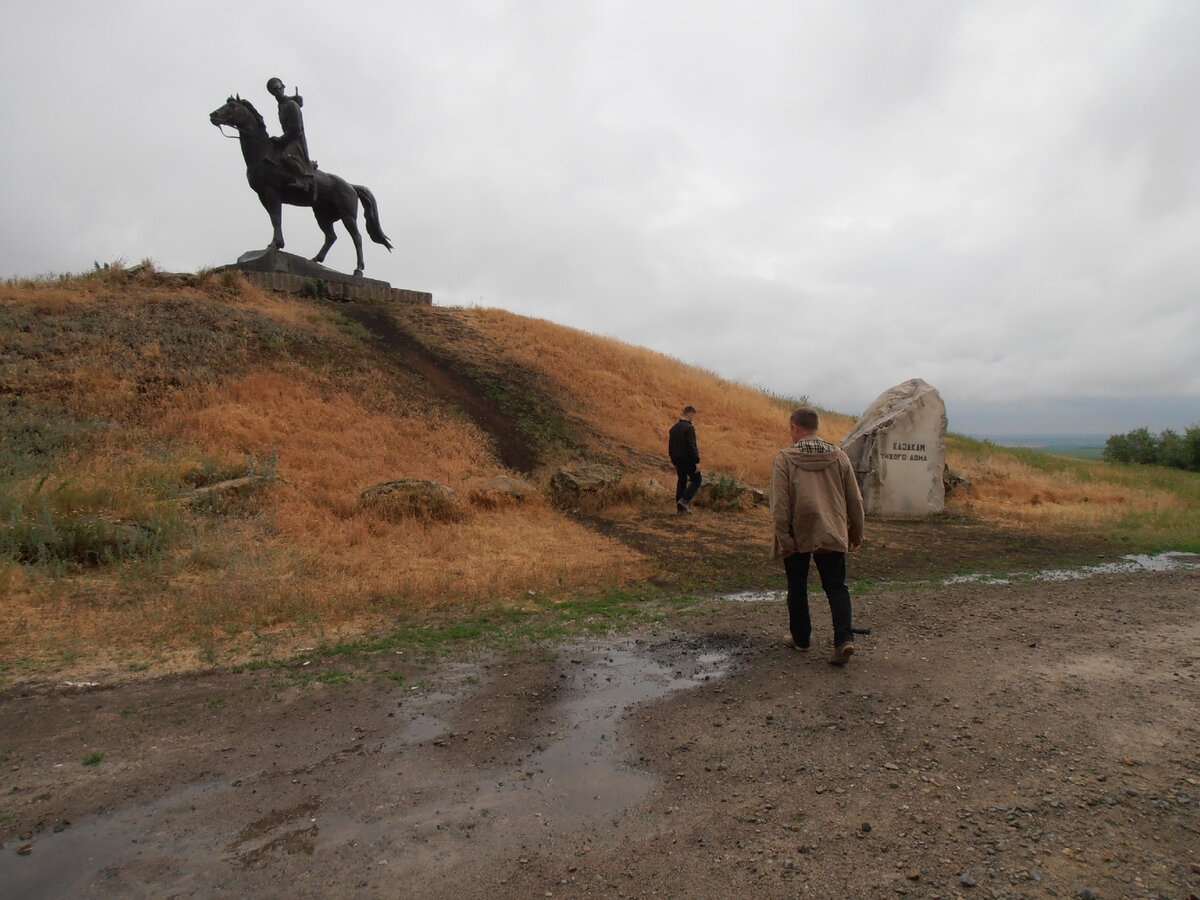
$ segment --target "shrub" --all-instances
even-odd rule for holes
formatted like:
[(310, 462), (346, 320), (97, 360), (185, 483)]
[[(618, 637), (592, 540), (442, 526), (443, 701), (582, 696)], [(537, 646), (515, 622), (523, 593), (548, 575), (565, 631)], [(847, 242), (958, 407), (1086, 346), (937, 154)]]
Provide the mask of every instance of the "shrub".
[(1158, 448), (1156, 438), (1144, 427), (1129, 432), (1124, 435), (1115, 435), (1108, 438), (1104, 452), (1105, 460), (1126, 463), (1154, 464), (1158, 458)]
[(730, 473), (722, 471), (716, 471), (705, 477), (704, 482), (697, 497), (698, 505), (718, 509), (740, 509), (743, 505), (743, 497), (747, 490), (746, 486)]
[(329, 285), (324, 279), (317, 279), (310, 277), (304, 277), (302, 284), (301, 295), (313, 299), (330, 299), (330, 290)]
[(1165, 430), (1156, 438), (1146, 427), (1139, 428), (1122, 435), (1116, 435), (1108, 437), (1102, 458), (1111, 462), (1159, 465), (1193, 471), (1200, 471), (1200, 426), (1194, 426), (1188, 428), (1182, 436), (1173, 430)]
[(61, 562), (90, 566), (104, 565), (131, 558), (151, 555), (165, 548), (178, 533), (180, 525), (177, 515), (170, 511), (157, 511), (144, 521), (125, 521), (102, 515), (56, 516), (48, 502), (33, 514), (25, 515), (0, 527), (0, 554), (23, 563), (43, 564)]

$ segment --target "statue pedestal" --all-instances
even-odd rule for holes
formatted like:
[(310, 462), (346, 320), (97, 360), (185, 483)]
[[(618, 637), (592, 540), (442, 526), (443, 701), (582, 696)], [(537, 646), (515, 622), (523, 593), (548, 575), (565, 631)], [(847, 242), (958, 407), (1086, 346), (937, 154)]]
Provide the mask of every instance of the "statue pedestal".
[(338, 272), (295, 254), (269, 249), (244, 252), (235, 264), (219, 268), (240, 270), (248, 281), (262, 288), (283, 293), (302, 293), (324, 298), (343, 300), (373, 300), (389, 302), (432, 304), (432, 293), (394, 288), (387, 282)]

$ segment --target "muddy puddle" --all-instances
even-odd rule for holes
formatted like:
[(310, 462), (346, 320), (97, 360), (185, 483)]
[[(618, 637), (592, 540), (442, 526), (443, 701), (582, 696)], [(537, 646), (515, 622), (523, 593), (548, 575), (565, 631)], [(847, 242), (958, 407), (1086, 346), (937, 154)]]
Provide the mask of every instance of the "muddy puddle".
[[(1009, 575), (977, 574), (967, 574), (951, 576), (939, 582), (946, 585), (969, 583), (1008, 584), (1033, 581), (1038, 582), (1055, 582), (1081, 580), (1102, 575), (1131, 574), (1142, 572), (1161, 572), (1200, 568), (1200, 554), (1169, 552), (1156, 555), (1127, 555), (1115, 561), (1069, 569), (1052, 570), (1030, 573), (1013, 573)], [(783, 602), (786, 597), (786, 590), (767, 590), (763, 591), (746, 591), (725, 595), (717, 599), (729, 602)]]
[(635, 766), (623, 720), (649, 703), (725, 675), (735, 663), (740, 649), (706, 638), (674, 637), (568, 645), (561, 650), (556, 690), (521, 739), (506, 738), (498, 755), (506, 762), (490, 766), (473, 756), (455, 756), (456, 743), (463, 741), (490, 675), (474, 664), (449, 663), (422, 690), (396, 689), (387, 732), (362, 740), (347, 736), (340, 751), (316, 750), (306, 764), (288, 771), (248, 768), (255, 760), (243, 760), (244, 772), (226, 770), (219, 781), (200, 782), (161, 797), (76, 821), (57, 833), (42, 833), (29, 842), (12, 842), (0, 852), (0, 893), (7, 898), (129, 895), (149, 896), (236, 889), (274, 869), (293, 873), (348, 866), (367, 875), (385, 869), (389, 876), (455, 870), (482, 857), (514, 858), (545, 841), (586, 843), (589, 832), (627, 814), (657, 788), (656, 777)]
[(1047, 570), (1035, 573), (1020, 573), (1008, 577), (979, 574), (958, 575), (944, 580), (944, 584), (973, 583), (1005, 584), (1028, 581), (1055, 582), (1080, 580), (1103, 575), (1132, 574), (1142, 572), (1161, 572), (1200, 568), (1200, 555), (1195, 554), (1170, 552), (1157, 555), (1127, 555), (1115, 561), (1069, 569)]

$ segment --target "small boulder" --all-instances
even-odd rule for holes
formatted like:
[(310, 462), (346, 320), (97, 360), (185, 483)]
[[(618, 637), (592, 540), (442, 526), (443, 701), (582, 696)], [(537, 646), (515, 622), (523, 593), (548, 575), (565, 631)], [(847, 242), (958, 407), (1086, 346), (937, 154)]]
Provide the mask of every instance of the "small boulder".
[(205, 485), (193, 489), (187, 501), (197, 500), (216, 501), (242, 500), (250, 497), (260, 490), (270, 486), (276, 480), (273, 476), (254, 474)]
[(641, 479), (639, 483), (642, 489), (650, 496), (657, 496), (670, 494), (670, 491), (659, 481), (652, 477), (646, 477)]
[(400, 479), (379, 484), (362, 492), (359, 501), (360, 508), (375, 513), (388, 521), (397, 522), (407, 519), (434, 521), (460, 521), (464, 516), (464, 510), (456, 492), (452, 489), (435, 481), (419, 479)]
[(760, 489), (753, 487), (726, 473), (714, 473), (706, 477), (694, 501), (698, 506), (718, 509), (731, 509), (746, 508), (758, 505), (765, 505), (768, 501), (767, 494)]
[(946, 496), (949, 496), (953, 491), (960, 490), (969, 492), (973, 486), (971, 481), (959, 474), (954, 472), (948, 466), (944, 469), (943, 476), (943, 483)]
[(472, 502), (483, 506), (494, 507), (516, 503), (522, 503), (538, 499), (541, 495), (536, 487), (525, 481), (507, 476), (495, 476), (472, 486), (469, 495)]
[(623, 471), (617, 467), (598, 463), (582, 463), (573, 465), (560, 467), (551, 478), (550, 487), (557, 495), (569, 497), (578, 497), (584, 494), (596, 493), (620, 482), (623, 476)]

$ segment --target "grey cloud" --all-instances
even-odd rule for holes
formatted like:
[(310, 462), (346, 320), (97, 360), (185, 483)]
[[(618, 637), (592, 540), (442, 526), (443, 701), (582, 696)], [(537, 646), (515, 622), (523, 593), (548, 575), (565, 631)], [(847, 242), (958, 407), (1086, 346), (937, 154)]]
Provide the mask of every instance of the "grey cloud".
[[(959, 3), (798, 2), (346, 3), (336, 8), (304, 0), (250, 25), (236, 3), (172, 6), (119, 0), (106, 6), (66, 2), (11, 10), (0, 43), (0, 75), (22, 101), (8, 116), (0, 162), (23, 177), (10, 192), (0, 240), (0, 276), (83, 269), (94, 259), (151, 257), (167, 268), (198, 268), (265, 244), (270, 226), (245, 182), (236, 143), (222, 140), (205, 118), (231, 92), (250, 97), (275, 125), (264, 80), (276, 74), (303, 92), (310, 145), (321, 166), (372, 187), (396, 252), (367, 247), (367, 274), (435, 292), (439, 302), (496, 305), (650, 346), (731, 377), (856, 413), (890, 384), (917, 375), (937, 385), (966, 422), (990, 409), (998, 421), (1012, 419), (1010, 406), (1100, 417), (1104, 396), (1131, 416), (1143, 396), (1187, 425), (1200, 389), (1194, 363), (1198, 177), (1197, 126), (1188, 95), (1200, 65), (1190, 46), (1200, 11), (1173, 2)], [(288, 208), (283, 221), (289, 249), (311, 255), (321, 239), (309, 212)], [(348, 267), (351, 250), (343, 237), (329, 261)]]

